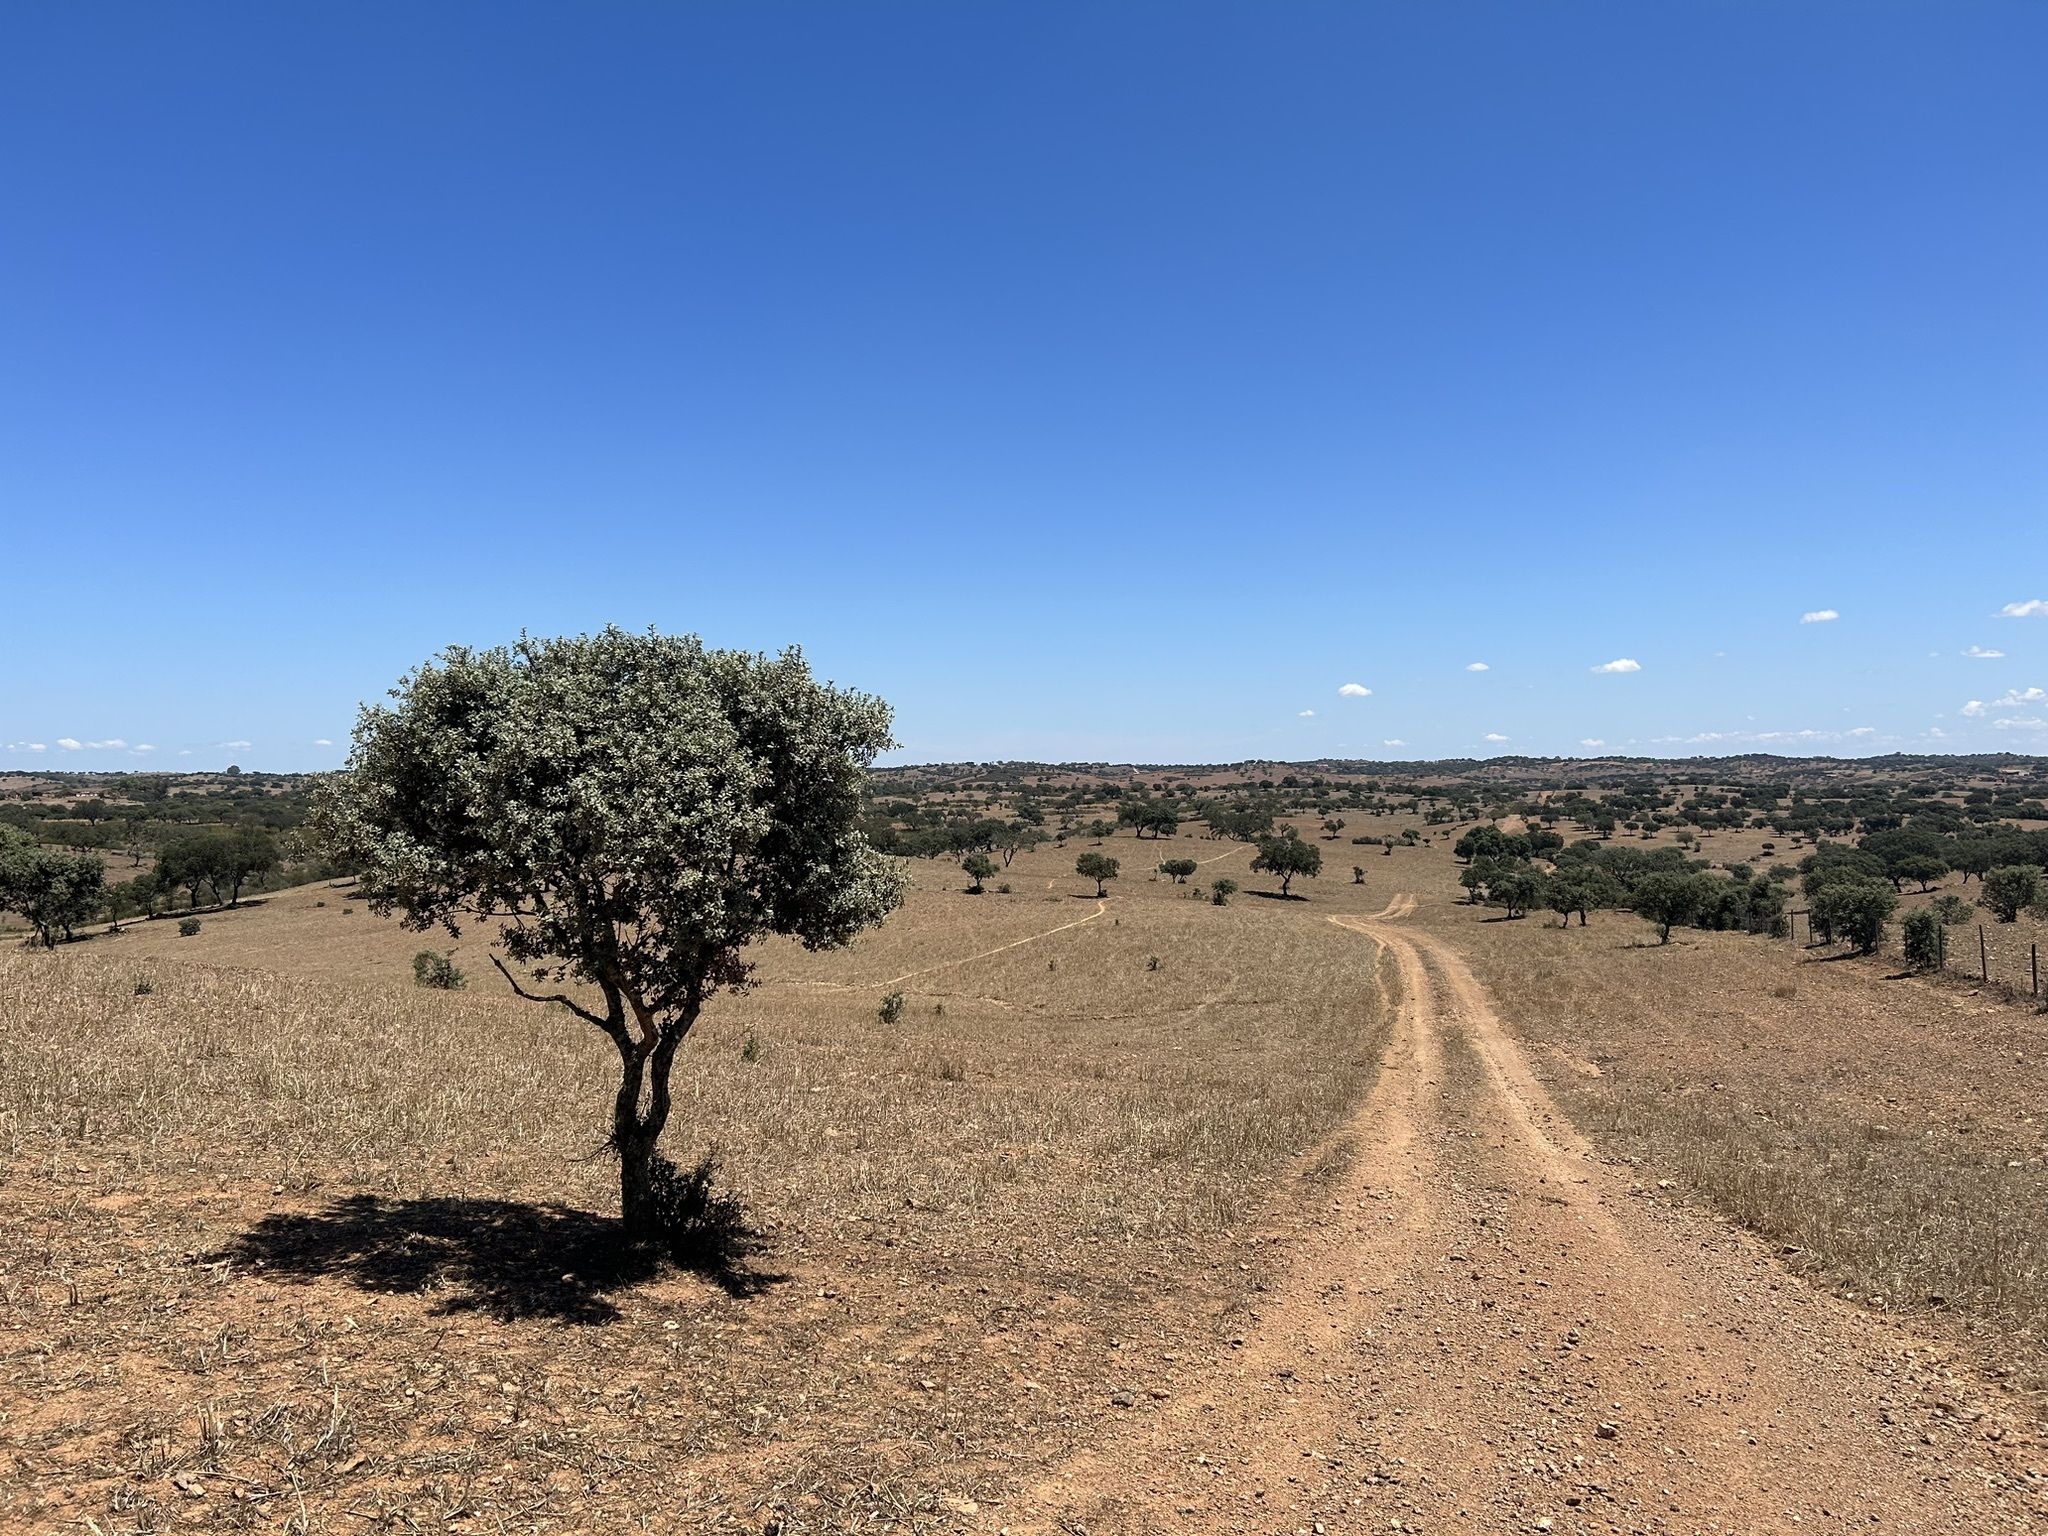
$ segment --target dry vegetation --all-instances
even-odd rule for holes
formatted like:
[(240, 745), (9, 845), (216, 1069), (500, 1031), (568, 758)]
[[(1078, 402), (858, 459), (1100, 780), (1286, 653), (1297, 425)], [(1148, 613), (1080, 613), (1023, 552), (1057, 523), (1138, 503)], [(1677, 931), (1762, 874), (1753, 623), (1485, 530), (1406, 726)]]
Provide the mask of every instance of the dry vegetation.
[(660, 1273), (605, 1246), (614, 1178), (598, 1147), (610, 1048), (572, 1020), (485, 990), (450, 995), (411, 988), (405, 959), (421, 943), (320, 887), (212, 919), (189, 941), (161, 922), (57, 953), (0, 952), (0, 1015), (35, 1022), (0, 1069), (0, 1128), (9, 1162), (0, 1252), (7, 1392), (0, 1399), (0, 1524), (9, 1528), (310, 1527), (617, 1530), (660, 1488), (658, 1529), (826, 1530), (959, 1522), (1086, 1433), (1119, 1392), (1160, 1390), (1259, 1277), (1254, 1227), (1283, 1169), (1326, 1136), (1371, 1079), (1381, 1022), (1371, 949), (1300, 909), (1247, 900), (1220, 909), (1137, 877), (1090, 922), (907, 982), (901, 1022), (881, 1024), (875, 982), (1091, 916), (1050, 849), (1029, 864), (1031, 896), (967, 898), (941, 866), (881, 934), (841, 956), (769, 955), (761, 989), (720, 1009), (692, 1045), (679, 1160), (720, 1150), (719, 1180), (752, 1232), (706, 1242), (696, 1274)]

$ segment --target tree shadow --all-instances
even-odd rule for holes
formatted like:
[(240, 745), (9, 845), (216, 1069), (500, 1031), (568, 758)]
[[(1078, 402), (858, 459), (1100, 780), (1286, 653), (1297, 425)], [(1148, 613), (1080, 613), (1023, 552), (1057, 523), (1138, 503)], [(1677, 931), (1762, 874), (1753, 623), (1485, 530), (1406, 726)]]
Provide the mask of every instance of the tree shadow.
[(766, 1247), (760, 1235), (741, 1220), (736, 1202), (709, 1196), (694, 1219), (677, 1220), (664, 1244), (630, 1242), (617, 1218), (560, 1206), (464, 1197), (396, 1199), (366, 1193), (340, 1199), (321, 1212), (271, 1214), (203, 1262), (244, 1264), (274, 1279), (303, 1282), (334, 1276), (381, 1295), (434, 1293), (432, 1310), (437, 1316), (475, 1311), (503, 1321), (530, 1316), (578, 1324), (607, 1324), (623, 1315), (611, 1295), (648, 1282), (670, 1267), (701, 1276), (736, 1299), (756, 1296), (789, 1277), (755, 1268), (748, 1262)]
[(1257, 890), (1249, 890), (1241, 893), (1256, 898), (1280, 901), (1306, 902), (1309, 898), (1298, 893)]

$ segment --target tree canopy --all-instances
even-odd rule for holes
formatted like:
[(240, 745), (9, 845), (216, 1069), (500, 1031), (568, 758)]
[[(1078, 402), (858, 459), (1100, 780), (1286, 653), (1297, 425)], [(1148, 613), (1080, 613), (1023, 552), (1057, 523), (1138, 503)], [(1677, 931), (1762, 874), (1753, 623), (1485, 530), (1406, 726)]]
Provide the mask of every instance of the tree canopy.
[[(320, 796), (314, 826), (327, 848), (359, 869), (372, 910), (401, 913), (412, 930), (480, 921), (501, 924), (505, 951), (526, 978), (493, 957), (520, 996), (560, 1004), (610, 1038), (622, 1064), (612, 1123), (626, 1226), (637, 1237), (656, 1235), (666, 1167), (655, 1151), (670, 1112), (670, 1071), (678, 1048), (715, 992), (748, 984), (747, 945), (764, 934), (786, 935), (813, 949), (842, 945), (900, 903), (905, 877), (857, 830), (862, 788), (875, 755), (890, 745), (890, 709), (879, 699), (817, 682), (797, 649), (776, 656), (706, 649), (697, 639), (608, 630), (481, 651), (454, 646), (401, 681), (391, 704), (363, 710), (346, 767)], [(528, 984), (576, 987), (542, 996)]]

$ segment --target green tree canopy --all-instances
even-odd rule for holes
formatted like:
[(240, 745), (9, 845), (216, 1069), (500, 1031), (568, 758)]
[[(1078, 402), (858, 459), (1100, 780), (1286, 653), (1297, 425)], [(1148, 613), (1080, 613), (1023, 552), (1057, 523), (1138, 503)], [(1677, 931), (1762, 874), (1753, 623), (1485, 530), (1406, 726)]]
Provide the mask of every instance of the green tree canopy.
[(764, 934), (788, 935), (811, 949), (841, 946), (900, 903), (905, 876), (857, 831), (865, 773), (890, 740), (890, 709), (879, 699), (817, 682), (797, 649), (776, 656), (708, 650), (695, 638), (606, 631), (482, 651), (454, 647), (402, 680), (391, 705), (363, 710), (346, 767), (320, 796), (314, 827), (328, 849), (360, 870), (369, 904), (419, 931), (474, 920), (500, 924), (505, 951), (527, 979), (493, 959), (521, 997), (563, 1005), (612, 1041), (621, 1063), (611, 1139), (620, 1158), (622, 1216), (634, 1238), (656, 1237), (672, 1171), (656, 1150), (671, 1111), (670, 1076), (676, 1052), (716, 992), (748, 985), (747, 945)]

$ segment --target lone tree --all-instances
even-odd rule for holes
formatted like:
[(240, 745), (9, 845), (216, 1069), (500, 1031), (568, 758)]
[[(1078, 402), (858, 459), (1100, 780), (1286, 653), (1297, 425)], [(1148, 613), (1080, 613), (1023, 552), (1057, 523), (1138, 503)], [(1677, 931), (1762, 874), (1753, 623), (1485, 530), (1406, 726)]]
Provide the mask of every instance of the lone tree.
[(1176, 884), (1183, 883), (1197, 872), (1199, 867), (1194, 859), (1176, 858), (1163, 861), (1157, 866), (1159, 872), (1166, 875)]
[(998, 866), (986, 853), (974, 852), (962, 860), (961, 868), (970, 879), (969, 894), (982, 894), (984, 889), (983, 882), (998, 873)]
[(314, 827), (330, 853), (356, 866), (373, 911), (401, 911), (407, 928), (459, 934), (459, 921), (499, 922), (506, 954), (548, 992), (531, 991), (496, 955), (492, 960), (521, 998), (560, 1005), (602, 1032), (617, 1048), (621, 1077), (611, 1113), (624, 1227), (634, 1241), (662, 1236), (679, 1194), (679, 1175), (656, 1148), (671, 1113), (670, 1075), (678, 1049), (715, 993), (749, 985), (745, 946), (765, 934), (788, 935), (812, 950), (841, 946), (901, 902), (905, 876), (856, 830), (866, 769), (890, 741), (891, 712), (880, 699), (817, 682), (796, 648), (777, 655), (707, 650), (697, 638), (606, 631), (478, 652), (454, 646), (401, 681), (391, 706), (363, 710), (346, 768), (318, 798)]
[(1647, 875), (1638, 882), (1628, 902), (1637, 914), (1657, 927), (1660, 944), (1668, 944), (1671, 927), (1687, 921), (1698, 912), (1700, 892), (1695, 882), (1687, 875), (1669, 871), (1659, 871)]
[(1288, 895), (1293, 877), (1304, 875), (1314, 878), (1319, 875), (1322, 865), (1322, 852), (1313, 844), (1302, 840), (1290, 829), (1285, 834), (1260, 839), (1257, 845), (1258, 851), (1250, 866), (1254, 872), (1271, 873), (1280, 877), (1282, 896)]
[(1107, 881), (1117, 878), (1120, 870), (1120, 861), (1116, 858), (1093, 852), (1082, 853), (1077, 859), (1075, 867), (1077, 874), (1096, 881), (1096, 896), (1102, 899), (1106, 894), (1105, 885)]

